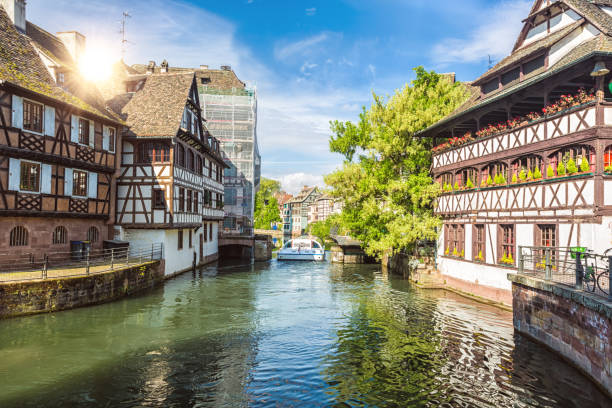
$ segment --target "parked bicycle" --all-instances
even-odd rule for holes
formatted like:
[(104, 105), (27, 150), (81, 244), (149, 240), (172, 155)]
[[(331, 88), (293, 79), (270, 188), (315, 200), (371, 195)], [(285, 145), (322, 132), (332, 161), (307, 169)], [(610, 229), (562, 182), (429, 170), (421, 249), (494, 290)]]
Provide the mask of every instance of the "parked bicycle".
[(603, 253), (607, 256), (600, 257), (592, 253), (594, 251), (587, 251), (579, 256), (584, 259), (584, 271), (583, 280), (584, 288), (586, 291), (594, 293), (597, 289), (607, 296), (609, 293), (609, 259), (606, 254), (612, 255), (612, 247)]

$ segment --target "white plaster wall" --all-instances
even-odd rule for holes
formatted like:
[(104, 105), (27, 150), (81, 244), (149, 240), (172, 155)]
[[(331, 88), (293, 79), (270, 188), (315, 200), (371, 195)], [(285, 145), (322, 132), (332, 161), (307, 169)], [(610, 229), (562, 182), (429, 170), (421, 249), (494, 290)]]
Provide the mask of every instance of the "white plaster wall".
[(472, 252), (472, 244), (473, 242), (472, 237), (473, 229), (472, 224), (465, 224), (464, 228), (465, 242), (464, 240), (465, 259), (470, 260), (472, 260), (473, 256)]
[(485, 259), (486, 257), (486, 263), (492, 264), (496, 264), (497, 244), (497, 225), (491, 224), (487, 224), (486, 227), (486, 254)]
[(612, 217), (608, 216), (602, 218), (602, 224), (581, 224), (580, 242), (579, 246), (584, 246), (591, 249), (598, 254), (603, 254), (607, 249), (612, 248)]
[[(534, 224), (516, 224), (516, 240), (517, 246), (533, 246), (534, 244)], [(518, 250), (517, 253), (518, 255)]]
[(495, 288), (511, 290), (511, 283), (507, 278), (507, 274), (513, 271), (507, 268), (498, 267), (468, 262), (464, 262), (446, 258), (440, 258), (438, 262), (438, 268), (441, 273), (448, 276), (465, 281)]
[[(551, 33), (559, 30), (579, 20), (582, 17), (576, 13), (572, 10), (569, 10), (550, 19), (550, 29)], [(536, 26), (530, 30), (525, 39), (523, 46), (524, 46), (540, 39), (544, 38), (548, 35), (547, 30), (547, 23), (545, 22)]]
[[(203, 246), (203, 255), (204, 257), (218, 253), (218, 236), (219, 226), (218, 222), (207, 222), (204, 224), (208, 224), (207, 230), (207, 234), (209, 234), (209, 230), (212, 226), (213, 230), (213, 239), (211, 240), (207, 236), (207, 241), (204, 241)], [(204, 230), (200, 229), (197, 234), (198, 236), (197, 247), (198, 255), (199, 257), (199, 235)]]

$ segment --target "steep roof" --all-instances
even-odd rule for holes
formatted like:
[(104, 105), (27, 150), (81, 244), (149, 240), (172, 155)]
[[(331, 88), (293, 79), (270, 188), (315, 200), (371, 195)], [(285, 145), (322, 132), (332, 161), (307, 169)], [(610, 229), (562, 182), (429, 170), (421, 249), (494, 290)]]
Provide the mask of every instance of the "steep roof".
[[(472, 84), (483, 83), (486, 79), (502, 72), (520, 61), (528, 61), (531, 56), (536, 56), (558, 43), (575, 31), (582, 29), (590, 24), (600, 30), (599, 35), (576, 46), (553, 65), (546, 70), (540, 69), (535, 71), (520, 81), (482, 96), (479, 87), (473, 87), (471, 97), (455, 111), (445, 118), (420, 133), (424, 133), (450, 122), (465, 114), (494, 102), (560, 72), (577, 63), (594, 55), (607, 55), (612, 54), (612, 18), (595, 4), (612, 5), (612, 0), (595, 0), (591, 2), (584, 0), (560, 0), (560, 3), (566, 4), (583, 17), (581, 19), (531, 44), (518, 48), (479, 78)], [(538, 6), (539, 2), (535, 1), (531, 15), (539, 12)]]
[[(194, 72), (197, 78), (209, 78), (210, 82), (206, 86), (217, 89), (230, 90), (234, 88), (243, 88), (247, 85), (239, 79), (233, 70), (229, 69), (213, 69), (191, 68), (169, 67), (168, 70), (169, 73)], [(148, 69), (147, 65), (141, 64), (135, 64), (130, 67), (137, 73), (142, 74), (146, 74)], [(153, 69), (153, 73), (161, 73), (161, 67), (156, 65)]]
[(66, 103), (81, 110), (107, 119), (116, 122), (121, 122), (114, 114), (106, 109), (104, 102), (94, 84), (84, 81), (76, 72), (65, 88), (59, 87), (38, 54), (37, 49), (58, 64), (66, 58), (65, 49), (54, 40), (53, 36), (31, 23), (27, 22), (27, 36), (19, 33), (6, 13), (3, 7), (0, 7), (0, 80), (35, 93)]
[(317, 188), (316, 186), (314, 187), (306, 187), (301, 190), (297, 195), (290, 200), (289, 199), (289, 203), (301, 203), (305, 201), (311, 194), (319, 190)]
[(189, 96), (189, 92), (193, 84), (194, 76), (193, 72), (183, 73), (152, 74), (147, 77), (143, 88), (131, 96), (124, 96), (130, 100), (122, 107), (121, 112), (130, 128), (128, 134), (134, 137), (175, 137), (180, 127), (183, 113)]

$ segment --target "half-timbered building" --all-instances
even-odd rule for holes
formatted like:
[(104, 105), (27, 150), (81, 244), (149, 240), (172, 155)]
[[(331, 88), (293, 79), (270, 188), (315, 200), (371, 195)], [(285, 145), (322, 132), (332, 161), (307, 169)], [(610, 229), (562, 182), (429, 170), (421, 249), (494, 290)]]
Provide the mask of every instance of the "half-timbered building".
[(116, 231), (118, 236), (125, 240), (143, 245), (163, 241), (167, 275), (190, 268), (194, 263), (201, 264), (217, 259), (219, 222), (223, 219), (223, 192), (222, 175), (224, 167), (217, 140), (208, 133), (202, 120), (194, 72), (171, 73), (166, 70), (159, 73), (128, 75), (123, 79), (124, 92), (113, 97), (109, 102), (121, 114), (129, 128), (123, 136), (121, 166), (117, 187)]
[(75, 62), (85, 45), (85, 37), (75, 31), (53, 35), (26, 20), (25, 0), (1, 0), (0, 5), (0, 253), (33, 253), (70, 251), (70, 241), (90, 241), (94, 249), (101, 248), (103, 240), (108, 238), (114, 212), (114, 174), (116, 169), (117, 139), (123, 125), (120, 119), (105, 107), (104, 101), (94, 85), (86, 81), (80, 76)]
[(439, 268), (449, 283), (489, 297), (507, 301), (511, 299), (510, 286), (505, 274), (517, 270), (518, 246), (586, 247), (601, 253), (612, 245), (612, 109), (609, 68), (612, 64), (612, 4), (608, 1), (564, 0), (556, 1), (536, 0), (511, 54), (471, 84), (473, 93), (470, 100), (448, 117), (426, 130), (422, 135), (434, 138), (433, 174), (444, 191), (438, 201), (436, 211), (445, 220), (438, 244)]

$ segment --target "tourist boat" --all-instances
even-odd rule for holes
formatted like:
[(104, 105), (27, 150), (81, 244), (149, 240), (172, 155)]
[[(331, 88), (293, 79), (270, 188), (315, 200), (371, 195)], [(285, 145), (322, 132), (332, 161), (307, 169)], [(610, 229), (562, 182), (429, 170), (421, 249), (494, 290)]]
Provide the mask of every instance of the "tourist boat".
[(317, 241), (309, 238), (299, 238), (288, 241), (278, 252), (277, 260), (314, 261), (325, 261), (325, 251), (321, 244)]

